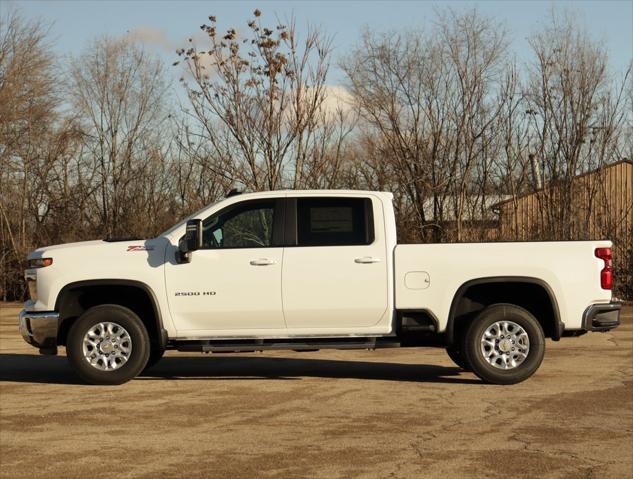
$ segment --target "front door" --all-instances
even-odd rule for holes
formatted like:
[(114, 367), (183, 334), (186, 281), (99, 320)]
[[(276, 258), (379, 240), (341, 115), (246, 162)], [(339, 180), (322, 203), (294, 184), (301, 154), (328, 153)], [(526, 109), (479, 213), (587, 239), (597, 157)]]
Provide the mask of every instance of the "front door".
[(203, 220), (203, 248), (192, 253), (191, 263), (167, 264), (166, 279), (170, 309), (179, 336), (197, 335), (204, 331), (210, 335), (248, 335), (277, 330), (285, 331), (281, 297), (281, 279), (283, 252), (277, 233), (281, 227), (280, 208), (281, 200), (267, 199), (247, 201), (231, 205)]

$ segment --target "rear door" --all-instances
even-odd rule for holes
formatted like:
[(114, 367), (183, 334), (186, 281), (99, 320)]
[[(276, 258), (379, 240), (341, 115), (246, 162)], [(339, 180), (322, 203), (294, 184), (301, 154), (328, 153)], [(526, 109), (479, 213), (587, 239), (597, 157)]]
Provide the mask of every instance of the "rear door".
[(383, 224), (382, 204), (376, 198), (351, 196), (331, 197), (288, 197), (286, 234), (290, 233), (291, 238), (286, 238), (282, 275), (283, 303), (284, 315), (289, 332), (299, 329), (337, 329), (342, 333), (376, 325), (387, 314), (388, 298), (388, 274), (384, 230), (376, 227)]

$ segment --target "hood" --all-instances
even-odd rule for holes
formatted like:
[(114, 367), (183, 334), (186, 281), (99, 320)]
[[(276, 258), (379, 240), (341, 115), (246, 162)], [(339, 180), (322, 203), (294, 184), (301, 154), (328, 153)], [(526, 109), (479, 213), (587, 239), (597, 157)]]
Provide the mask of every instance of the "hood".
[(157, 238), (155, 239), (141, 239), (137, 240), (131, 239), (117, 239), (97, 240), (69, 243), (62, 244), (43, 247), (37, 249), (28, 255), (28, 259), (40, 258), (48, 255), (63, 254), (70, 252), (74, 254), (80, 254), (86, 252), (94, 253), (99, 252), (111, 252), (115, 251), (119, 252), (136, 251), (152, 251), (161, 241)]

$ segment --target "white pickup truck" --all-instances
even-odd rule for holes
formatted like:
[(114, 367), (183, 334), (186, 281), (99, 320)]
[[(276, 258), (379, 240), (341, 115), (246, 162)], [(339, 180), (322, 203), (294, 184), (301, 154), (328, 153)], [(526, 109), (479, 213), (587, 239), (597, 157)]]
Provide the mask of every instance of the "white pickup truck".
[(346, 191), (280, 191), (235, 195), (208, 206), (154, 239), (92, 241), (40, 248), (30, 255), (25, 275), (31, 298), (20, 315), (20, 329), (24, 339), (45, 354), (56, 354), (58, 345), (65, 346), (68, 359), (82, 381), (98, 384), (118, 384), (129, 380), (160, 360), (165, 350), (215, 352), (236, 352), (270, 350), (363, 349), (428, 346), (444, 347), (457, 365), (494, 384), (511, 384), (527, 379), (537, 370), (544, 356), (545, 340), (613, 329), (619, 324), (620, 303), (612, 302), (611, 242), (604, 241), (397, 245), (391, 193)]

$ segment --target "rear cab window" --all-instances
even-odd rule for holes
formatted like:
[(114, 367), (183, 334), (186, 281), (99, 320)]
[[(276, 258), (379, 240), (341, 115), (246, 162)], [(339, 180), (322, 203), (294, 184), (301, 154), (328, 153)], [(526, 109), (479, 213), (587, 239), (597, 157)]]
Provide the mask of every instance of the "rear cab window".
[(374, 240), (374, 230), (372, 204), (370, 198), (336, 197), (298, 197), (296, 209), (297, 219), (297, 246), (327, 246), (370, 245)]

